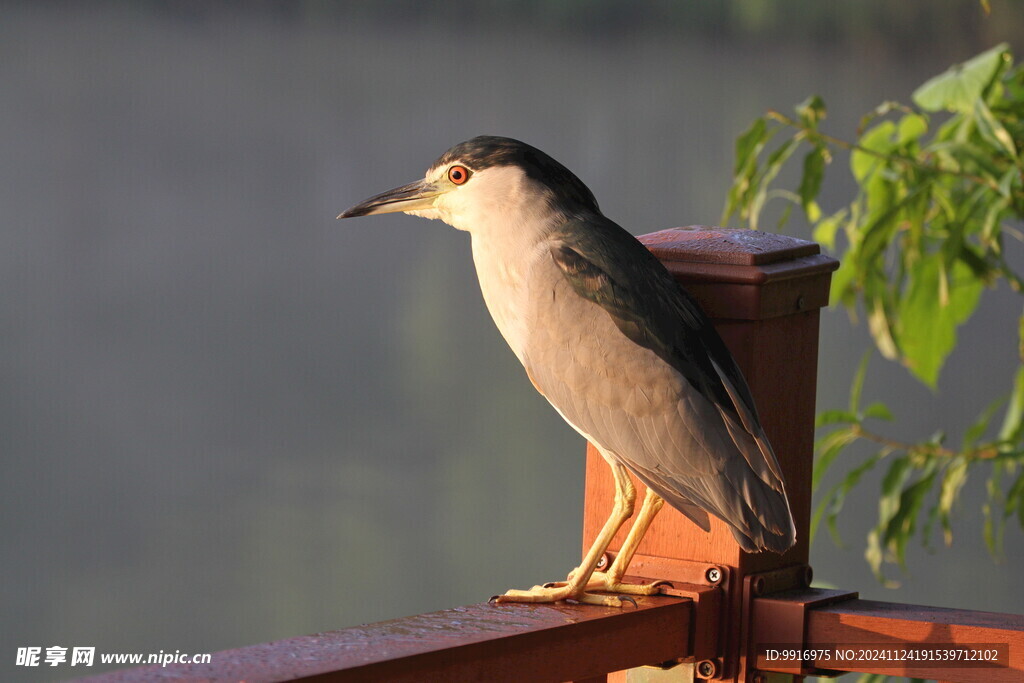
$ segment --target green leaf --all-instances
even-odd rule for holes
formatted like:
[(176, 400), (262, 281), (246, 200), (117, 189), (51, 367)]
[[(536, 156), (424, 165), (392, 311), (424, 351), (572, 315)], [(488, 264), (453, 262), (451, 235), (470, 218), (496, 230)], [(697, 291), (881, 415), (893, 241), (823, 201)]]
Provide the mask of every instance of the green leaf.
[(767, 142), (772, 138), (778, 129), (768, 129), (764, 118), (758, 118), (749, 129), (737, 138), (733, 183), (728, 195), (722, 218), (723, 225), (734, 214), (739, 214), (741, 219), (750, 217), (751, 204), (760, 190), (760, 176), (758, 172), (758, 158)]
[(799, 137), (794, 137), (782, 144), (768, 156), (765, 166), (765, 175), (773, 177), (777, 174), (780, 167), (792, 154), (801, 141)]
[(810, 201), (805, 207), (805, 212), (809, 222), (814, 223), (820, 219), (822, 211), (819, 204), (815, 201)]
[(795, 110), (803, 124), (808, 127), (813, 129), (817, 129), (817, 124), (826, 118), (826, 107), (822, 98), (817, 95), (812, 95), (803, 102), (798, 105)]
[(829, 500), (827, 497), (826, 500), (818, 504), (813, 511), (809, 527), (809, 539), (811, 543), (813, 543), (818, 528), (825, 512)]
[(833, 275), (830, 290), (830, 300), (837, 301), (848, 308), (853, 315), (856, 311), (855, 284), (855, 279), (858, 274), (855, 264), (855, 260), (851, 258), (841, 259), (838, 270)]
[(851, 385), (849, 403), (849, 412), (855, 414), (859, 414), (859, 408), (867, 367), (872, 354), (869, 348), (862, 356), (856, 372), (852, 380)]
[(981, 282), (971, 276), (970, 269), (958, 260), (950, 273), (945, 269), (942, 254), (933, 254), (918, 260), (911, 273), (911, 281), (900, 303), (901, 314), (896, 326), (896, 338), (905, 364), (919, 380), (934, 389), (942, 366), (956, 343), (956, 328), (972, 314), (977, 305), (983, 286)]
[(998, 185), (998, 190), (1001, 195), (1006, 198), (1012, 197), (1015, 186), (1020, 186), (1024, 180), (1022, 180), (1022, 175), (1019, 169), (1015, 167), (1010, 167), (1003, 175), (1000, 179)]
[(818, 428), (835, 424), (848, 424), (857, 422), (858, 418), (855, 413), (848, 411), (835, 409), (823, 411), (816, 416), (815, 425)]
[(790, 203), (786, 203), (784, 207), (779, 219), (776, 224), (776, 230), (780, 232), (785, 224), (787, 223), (794, 205)]
[(979, 132), (995, 147), (1001, 149), (1012, 159), (1017, 160), (1017, 151), (1013, 139), (1002, 123), (997, 120), (991, 111), (981, 99), (977, 99), (974, 103), (974, 112), (978, 125)]
[(879, 453), (868, 458), (862, 463), (846, 474), (842, 481), (837, 484), (827, 493), (813, 519), (810, 534), (812, 538), (816, 532), (819, 520), (824, 516), (831, 536), (836, 545), (842, 547), (842, 542), (836, 524), (837, 518), (843, 507), (846, 497), (851, 490), (857, 486), (865, 473), (875, 467), (883, 455)]
[(887, 312), (881, 300), (875, 300), (867, 318), (868, 326), (877, 347), (884, 357), (890, 360), (896, 360), (900, 355), (897, 345), (892, 333), (892, 326)]
[[(1024, 365), (1018, 368), (1015, 378), (1013, 389), (998, 436), (998, 441), (1013, 442), (1019, 442), (1022, 436), (1024, 421)], [(1024, 326), (1024, 315), (1020, 321)]]
[(980, 230), (983, 245), (987, 246), (997, 253), (1001, 251), (1000, 243), (997, 237), (1000, 220), (1008, 206), (1010, 199), (1007, 195), (990, 204), (987, 209)]
[(879, 518), (881, 527), (885, 527), (898, 511), (900, 506), (900, 495), (904, 483), (912, 471), (910, 460), (908, 456), (901, 456), (892, 460), (883, 480), (881, 488), (881, 496), (879, 502)]
[(887, 421), (891, 421), (894, 419), (892, 413), (886, 405), (880, 402), (874, 402), (866, 408), (863, 414), (864, 418), (870, 418), (879, 419)]
[(885, 121), (872, 128), (862, 136), (858, 142), (858, 146), (871, 152), (857, 149), (851, 153), (851, 170), (856, 180), (861, 183), (879, 167), (885, 165), (886, 161), (878, 156), (888, 154), (893, 148), (893, 138), (896, 127), (892, 121)]
[(866, 200), (871, 210), (871, 217), (861, 229), (861, 246), (857, 257), (858, 265), (868, 270), (877, 269), (881, 264), (877, 263), (892, 244), (895, 235), (900, 225), (899, 219), (904, 211), (932, 189), (929, 184), (917, 184), (898, 201), (891, 183), (885, 182), (882, 178), (874, 177), (866, 185)]
[(869, 533), (867, 537), (867, 547), (865, 551), (865, 558), (872, 570), (877, 580), (886, 587), (891, 588), (898, 588), (900, 583), (887, 579), (883, 574), (881, 569), (884, 559), (883, 548), (880, 537), (881, 532), (878, 528), (874, 528)]
[(825, 156), (823, 148), (816, 146), (804, 157), (803, 173), (798, 192), (801, 202), (809, 221), (813, 224), (819, 220), (821, 212), (816, 200), (820, 190), (824, 174), (825, 164)]
[[(943, 168), (949, 168), (955, 171), (972, 164), (977, 165), (979, 172), (989, 177), (998, 177), (1002, 171), (1000, 166), (993, 157), (989, 148), (981, 145), (959, 140), (945, 142), (943, 141), (933, 143), (927, 146), (924, 152), (933, 154), (942, 161)], [(950, 119), (950, 123), (960, 121), (961, 117), (957, 116)]]
[(916, 113), (912, 113), (903, 116), (899, 122), (896, 135), (899, 146), (905, 145), (910, 142), (916, 141), (928, 131), (928, 120), (925, 116)]
[(780, 171), (782, 166), (795, 151), (801, 141), (797, 136), (783, 143), (768, 156), (763, 169), (754, 179), (755, 190), (749, 203), (749, 222), (752, 229), (757, 229), (759, 216), (768, 196), (768, 186)]
[(917, 89), (912, 96), (915, 103), (922, 109), (929, 111), (945, 110), (963, 113), (967, 113), (972, 110), (975, 100), (979, 99), (1005, 60), (1009, 60), (1008, 45), (1003, 43), (961, 64), (955, 65), (945, 72), (931, 79)]
[(812, 476), (812, 490), (816, 490), (820, 483), (821, 479), (836, 458), (847, 445), (858, 438), (856, 432), (850, 428), (843, 428), (832, 432), (817, 442), (815, 449), (819, 454), (815, 461)]
[(994, 525), (991, 514), (991, 505), (987, 503), (982, 507), (984, 516), (983, 527), (983, 538), (989, 551), (992, 556), (999, 556), (996, 547)]
[(891, 517), (885, 525), (883, 536), (883, 545), (891, 548), (900, 566), (905, 568), (905, 551), (907, 543), (916, 530), (917, 520), (926, 495), (932, 488), (936, 476), (934, 459), (925, 468), (925, 474), (919, 479), (900, 493), (896, 509)]
[(737, 138), (736, 145), (734, 176), (740, 176), (756, 157), (768, 139), (766, 123), (763, 118), (758, 118), (753, 123), (750, 128)]
[(962, 449), (967, 450), (973, 448), (988, 429), (993, 416), (998, 409), (1005, 401), (1005, 397), (1000, 397), (991, 403), (965, 432), (962, 442)]
[(1001, 463), (995, 462), (990, 475), (986, 483), (987, 500), (983, 505), (982, 509), (984, 518), (983, 529), (983, 537), (991, 555), (996, 558), (1002, 556), (1002, 549), (1003, 531), (1005, 527), (1001, 522), (1002, 518), (994, 513), (1001, 498), (1001, 477), (1004, 467)]
[[(937, 501), (930, 509), (921, 532), (921, 537), (923, 546), (930, 549), (932, 533), (935, 523), (940, 519), (940, 509)], [(951, 544), (952, 539), (951, 530), (947, 539), (947, 545)]]
[(997, 533), (995, 529), (995, 523), (992, 516), (991, 504), (985, 503), (982, 508), (984, 517), (983, 522), (983, 538), (990, 553), (993, 557), (998, 557), (1000, 553), (997, 548)]
[(840, 225), (847, 215), (847, 209), (842, 209), (832, 215), (820, 220), (815, 227), (813, 232), (812, 239), (821, 244), (830, 251), (835, 251), (835, 237)]
[(950, 519), (951, 511), (961, 489), (966, 482), (968, 475), (968, 461), (958, 455), (946, 469), (941, 484), (937, 508), (944, 532), (944, 541), (947, 546), (952, 544), (952, 531)]

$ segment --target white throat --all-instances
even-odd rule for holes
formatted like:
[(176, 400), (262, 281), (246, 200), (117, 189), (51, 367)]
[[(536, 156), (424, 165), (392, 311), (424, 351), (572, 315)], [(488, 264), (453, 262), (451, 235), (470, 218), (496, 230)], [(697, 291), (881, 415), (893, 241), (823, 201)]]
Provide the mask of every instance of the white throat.
[(516, 166), (496, 166), (476, 172), (466, 185), (441, 196), (435, 206), (436, 216), (456, 228), (471, 233), (473, 257), (482, 294), (489, 311), (503, 336), (522, 361), (525, 340), (521, 338), (528, 326), (523, 319), (529, 306), (531, 288), (537, 284), (535, 269), (553, 266), (546, 241), (551, 229), (564, 220), (545, 200), (545, 190)]

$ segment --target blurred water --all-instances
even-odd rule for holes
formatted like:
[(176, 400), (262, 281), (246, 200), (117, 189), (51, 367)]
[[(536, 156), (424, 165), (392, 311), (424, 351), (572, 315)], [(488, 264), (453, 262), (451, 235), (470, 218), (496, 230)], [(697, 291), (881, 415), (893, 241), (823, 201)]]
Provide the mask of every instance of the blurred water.
[[(478, 294), (465, 236), (440, 224), (397, 215), (337, 225), (332, 217), (359, 199), (415, 178), (450, 144), (484, 132), (524, 138), (569, 165), (593, 189), (607, 214), (638, 234), (680, 224), (717, 223), (730, 170), (733, 137), (756, 116), (820, 92), (831, 105), (835, 130), (847, 130), (879, 100), (898, 97), (963, 54), (941, 53), (910, 63), (882, 57), (872, 47), (836, 52), (629, 33), (615, 37), (520, 35), (486, 24), (383, 27), (370, 22), (278, 21), (259, 13), (177, 15), (125, 4), (90, 10), (34, 5), (0, 7), (0, 288), (0, 442), (2, 449), (3, 676), (47, 677), (11, 667), (16, 646), (94, 645), (101, 651), (214, 650), (479, 601), (502, 590), (563, 576), (578, 557), (584, 444), (532, 389), (488, 318)], [(846, 551), (819, 538), (812, 557), (818, 577), (878, 599), (1022, 612), (1024, 604), (1014, 564), (1023, 554), (1019, 531), (1010, 529), (1006, 563), (994, 566), (979, 540), (978, 486), (966, 494), (955, 547), (931, 559), (915, 547), (900, 591), (880, 589), (861, 560), (861, 540), (875, 513), (876, 488), (868, 483), (848, 505)], [(938, 398), (878, 363), (866, 391), (897, 404), (909, 437), (980, 411), (1013, 363), (1017, 298), (996, 291), (948, 369)], [(835, 311), (823, 316), (820, 404), (841, 405), (866, 336)], [(830, 187), (833, 205), (850, 189), (839, 180)]]

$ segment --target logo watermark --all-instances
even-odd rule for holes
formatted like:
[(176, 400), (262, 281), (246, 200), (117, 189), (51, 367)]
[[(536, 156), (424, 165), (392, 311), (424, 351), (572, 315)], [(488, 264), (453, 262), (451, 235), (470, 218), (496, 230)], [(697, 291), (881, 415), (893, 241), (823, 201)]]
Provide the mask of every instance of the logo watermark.
[[(37, 646), (17, 647), (15, 665), (25, 667), (41, 667), (46, 666), (55, 667), (63, 665), (92, 667), (97, 660), (96, 647), (51, 645), (47, 647)], [(99, 653), (98, 659), (101, 664), (159, 665), (163, 667), (178, 664), (210, 664), (212, 659), (211, 653), (182, 653), (179, 649), (172, 652), (160, 650), (156, 653)]]

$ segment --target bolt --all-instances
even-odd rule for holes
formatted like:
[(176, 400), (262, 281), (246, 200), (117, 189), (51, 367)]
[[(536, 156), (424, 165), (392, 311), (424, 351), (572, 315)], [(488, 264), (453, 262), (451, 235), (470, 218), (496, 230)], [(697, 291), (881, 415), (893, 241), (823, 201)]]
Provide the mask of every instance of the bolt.
[(710, 583), (714, 584), (718, 584), (722, 579), (722, 574), (721, 570), (717, 567), (710, 567), (706, 572), (706, 578)]
[(765, 589), (765, 582), (764, 578), (759, 576), (755, 578), (752, 588), (755, 595), (762, 595)]
[(606, 552), (599, 558), (595, 568), (599, 570), (603, 570), (605, 568), (610, 564), (609, 560), (609, 556)]
[(697, 665), (697, 672), (700, 677), (707, 679), (711, 678), (715, 675), (717, 668), (714, 661), (710, 660), (702, 660)]

